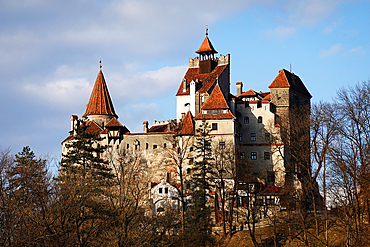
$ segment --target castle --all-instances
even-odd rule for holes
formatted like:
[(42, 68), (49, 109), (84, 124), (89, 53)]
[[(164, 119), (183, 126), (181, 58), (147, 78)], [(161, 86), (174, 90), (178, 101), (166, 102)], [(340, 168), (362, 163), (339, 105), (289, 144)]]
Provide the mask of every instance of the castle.
[[(280, 70), (278, 74), (269, 87), (269, 91), (257, 92), (252, 90), (244, 91), (242, 82), (236, 82), (236, 95), (230, 94), (230, 54), (218, 56), (207, 34), (200, 47), (196, 52), (199, 56), (189, 59), (189, 67), (176, 93), (177, 106), (176, 119), (165, 121), (155, 121), (151, 127), (147, 121), (143, 121), (143, 133), (132, 133), (118, 121), (103, 73), (100, 69), (83, 117), (87, 118), (91, 131), (98, 132), (103, 139), (100, 144), (109, 146), (109, 150), (118, 153), (123, 150), (128, 153), (139, 152), (143, 155), (152, 169), (150, 191), (157, 186), (158, 190), (152, 193), (158, 196), (174, 189), (170, 187), (179, 182), (178, 174), (175, 166), (169, 162), (162, 162), (166, 155), (166, 150), (176, 148), (169, 138), (174, 135), (187, 136), (194, 136), (198, 127), (205, 121), (211, 127), (210, 133), (213, 137), (213, 146), (218, 149), (224, 149), (226, 145), (231, 145), (235, 154), (235, 160), (248, 162), (252, 167), (252, 174), (259, 181), (278, 189), (283, 188), (289, 179), (298, 189), (300, 185), (298, 177), (301, 170), (299, 166), (303, 162), (294, 162), (293, 158), (288, 155), (290, 142), (295, 138), (291, 130), (294, 117), (294, 109), (305, 107), (309, 109), (311, 96), (301, 80), (298, 76), (284, 69)], [(77, 116), (72, 115), (70, 135), (62, 142), (64, 154), (68, 151), (64, 145), (73, 139), (79, 124)], [(185, 158), (183, 168), (185, 177), (189, 172), (194, 160), (192, 144), (187, 149), (188, 154)], [(305, 138), (303, 145), (306, 149), (303, 156), (309, 156), (309, 139)], [(309, 117), (309, 110), (304, 113)]]

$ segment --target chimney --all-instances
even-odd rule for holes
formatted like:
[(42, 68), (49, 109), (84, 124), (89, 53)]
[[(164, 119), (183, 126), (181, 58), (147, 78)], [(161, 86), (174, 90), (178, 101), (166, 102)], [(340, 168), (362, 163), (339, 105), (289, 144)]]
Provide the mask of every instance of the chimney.
[(184, 78), (183, 81), (183, 92), (186, 92), (187, 88), (187, 79)]
[(242, 82), (236, 82), (237, 96), (240, 96), (242, 93), (242, 86), (243, 86)]
[(76, 115), (71, 115), (71, 129), (70, 133), (71, 135), (75, 135), (77, 134), (78, 120), (78, 116)]
[(148, 121), (144, 121), (143, 124), (143, 133), (148, 133)]
[(232, 98), (231, 105), (231, 111), (235, 116), (235, 106), (236, 106), (235, 102), (235, 98)]

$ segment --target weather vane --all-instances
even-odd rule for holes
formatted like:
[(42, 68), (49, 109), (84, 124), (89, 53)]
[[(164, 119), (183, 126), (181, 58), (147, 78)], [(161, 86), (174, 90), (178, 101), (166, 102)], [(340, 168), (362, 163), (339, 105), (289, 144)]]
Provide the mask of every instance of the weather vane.
[(100, 72), (102, 69), (101, 60), (101, 56), (100, 59), (100, 63), (99, 61), (100, 65), (99, 68), (100, 66)]
[(208, 24), (206, 24), (206, 36), (208, 36)]

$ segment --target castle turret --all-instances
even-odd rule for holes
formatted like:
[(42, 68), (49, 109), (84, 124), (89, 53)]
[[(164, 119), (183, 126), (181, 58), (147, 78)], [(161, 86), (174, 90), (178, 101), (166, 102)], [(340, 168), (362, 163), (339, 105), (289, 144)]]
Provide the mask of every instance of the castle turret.
[(102, 127), (110, 121), (114, 117), (118, 119), (118, 117), (115, 112), (112, 101), (110, 97), (106, 82), (103, 74), (101, 70), (100, 70), (96, 79), (89, 101), (86, 107), (85, 113), (82, 117), (86, 117), (90, 120), (94, 121)]

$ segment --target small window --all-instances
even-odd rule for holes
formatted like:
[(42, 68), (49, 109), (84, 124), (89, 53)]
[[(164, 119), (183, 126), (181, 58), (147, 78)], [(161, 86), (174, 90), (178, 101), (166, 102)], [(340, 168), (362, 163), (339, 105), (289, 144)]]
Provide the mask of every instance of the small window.
[(264, 160), (270, 160), (270, 153), (268, 152), (264, 152)]
[(119, 145), (116, 145), (116, 149), (119, 149)]
[(168, 194), (168, 188), (166, 186), (165, 191), (165, 193)]
[(244, 118), (244, 123), (247, 124), (249, 123), (249, 118), (250, 117), (246, 116)]
[(258, 119), (258, 123), (262, 123), (262, 116), (259, 116)]
[(265, 140), (268, 141), (270, 140), (270, 133), (265, 133)]
[(240, 155), (240, 159), (243, 160), (245, 159), (245, 152), (241, 152)]
[(262, 106), (262, 101), (260, 100), (258, 101), (257, 102), (257, 108), (261, 108)]
[(193, 151), (193, 147), (190, 147), (189, 151), (192, 152)]
[(255, 133), (251, 133), (250, 136), (250, 140), (252, 141), (256, 141), (256, 134)]
[(251, 152), (251, 160), (257, 160), (257, 152)]
[(204, 149), (211, 149), (211, 143), (210, 142), (206, 142), (204, 147), (206, 148)]
[(225, 149), (225, 142), (219, 142), (219, 149)]
[(245, 108), (248, 107), (249, 107), (249, 101), (245, 101)]
[(164, 143), (163, 147), (166, 148), (166, 143)]
[(239, 133), (239, 141), (242, 141), (242, 133)]
[(210, 130), (217, 130), (218, 128), (218, 127), (217, 123), (212, 123), (212, 129)]
[(176, 148), (176, 143), (173, 143), (172, 146), (172, 148)]
[(189, 168), (187, 168), (187, 174), (191, 174), (191, 169)]
[(129, 149), (129, 144), (127, 144), (127, 149)]
[(149, 143), (146, 143), (146, 149), (150, 148), (149, 147)]
[(153, 149), (157, 149), (157, 145), (153, 145)]
[(159, 188), (159, 193), (162, 194), (163, 192), (163, 188)]

